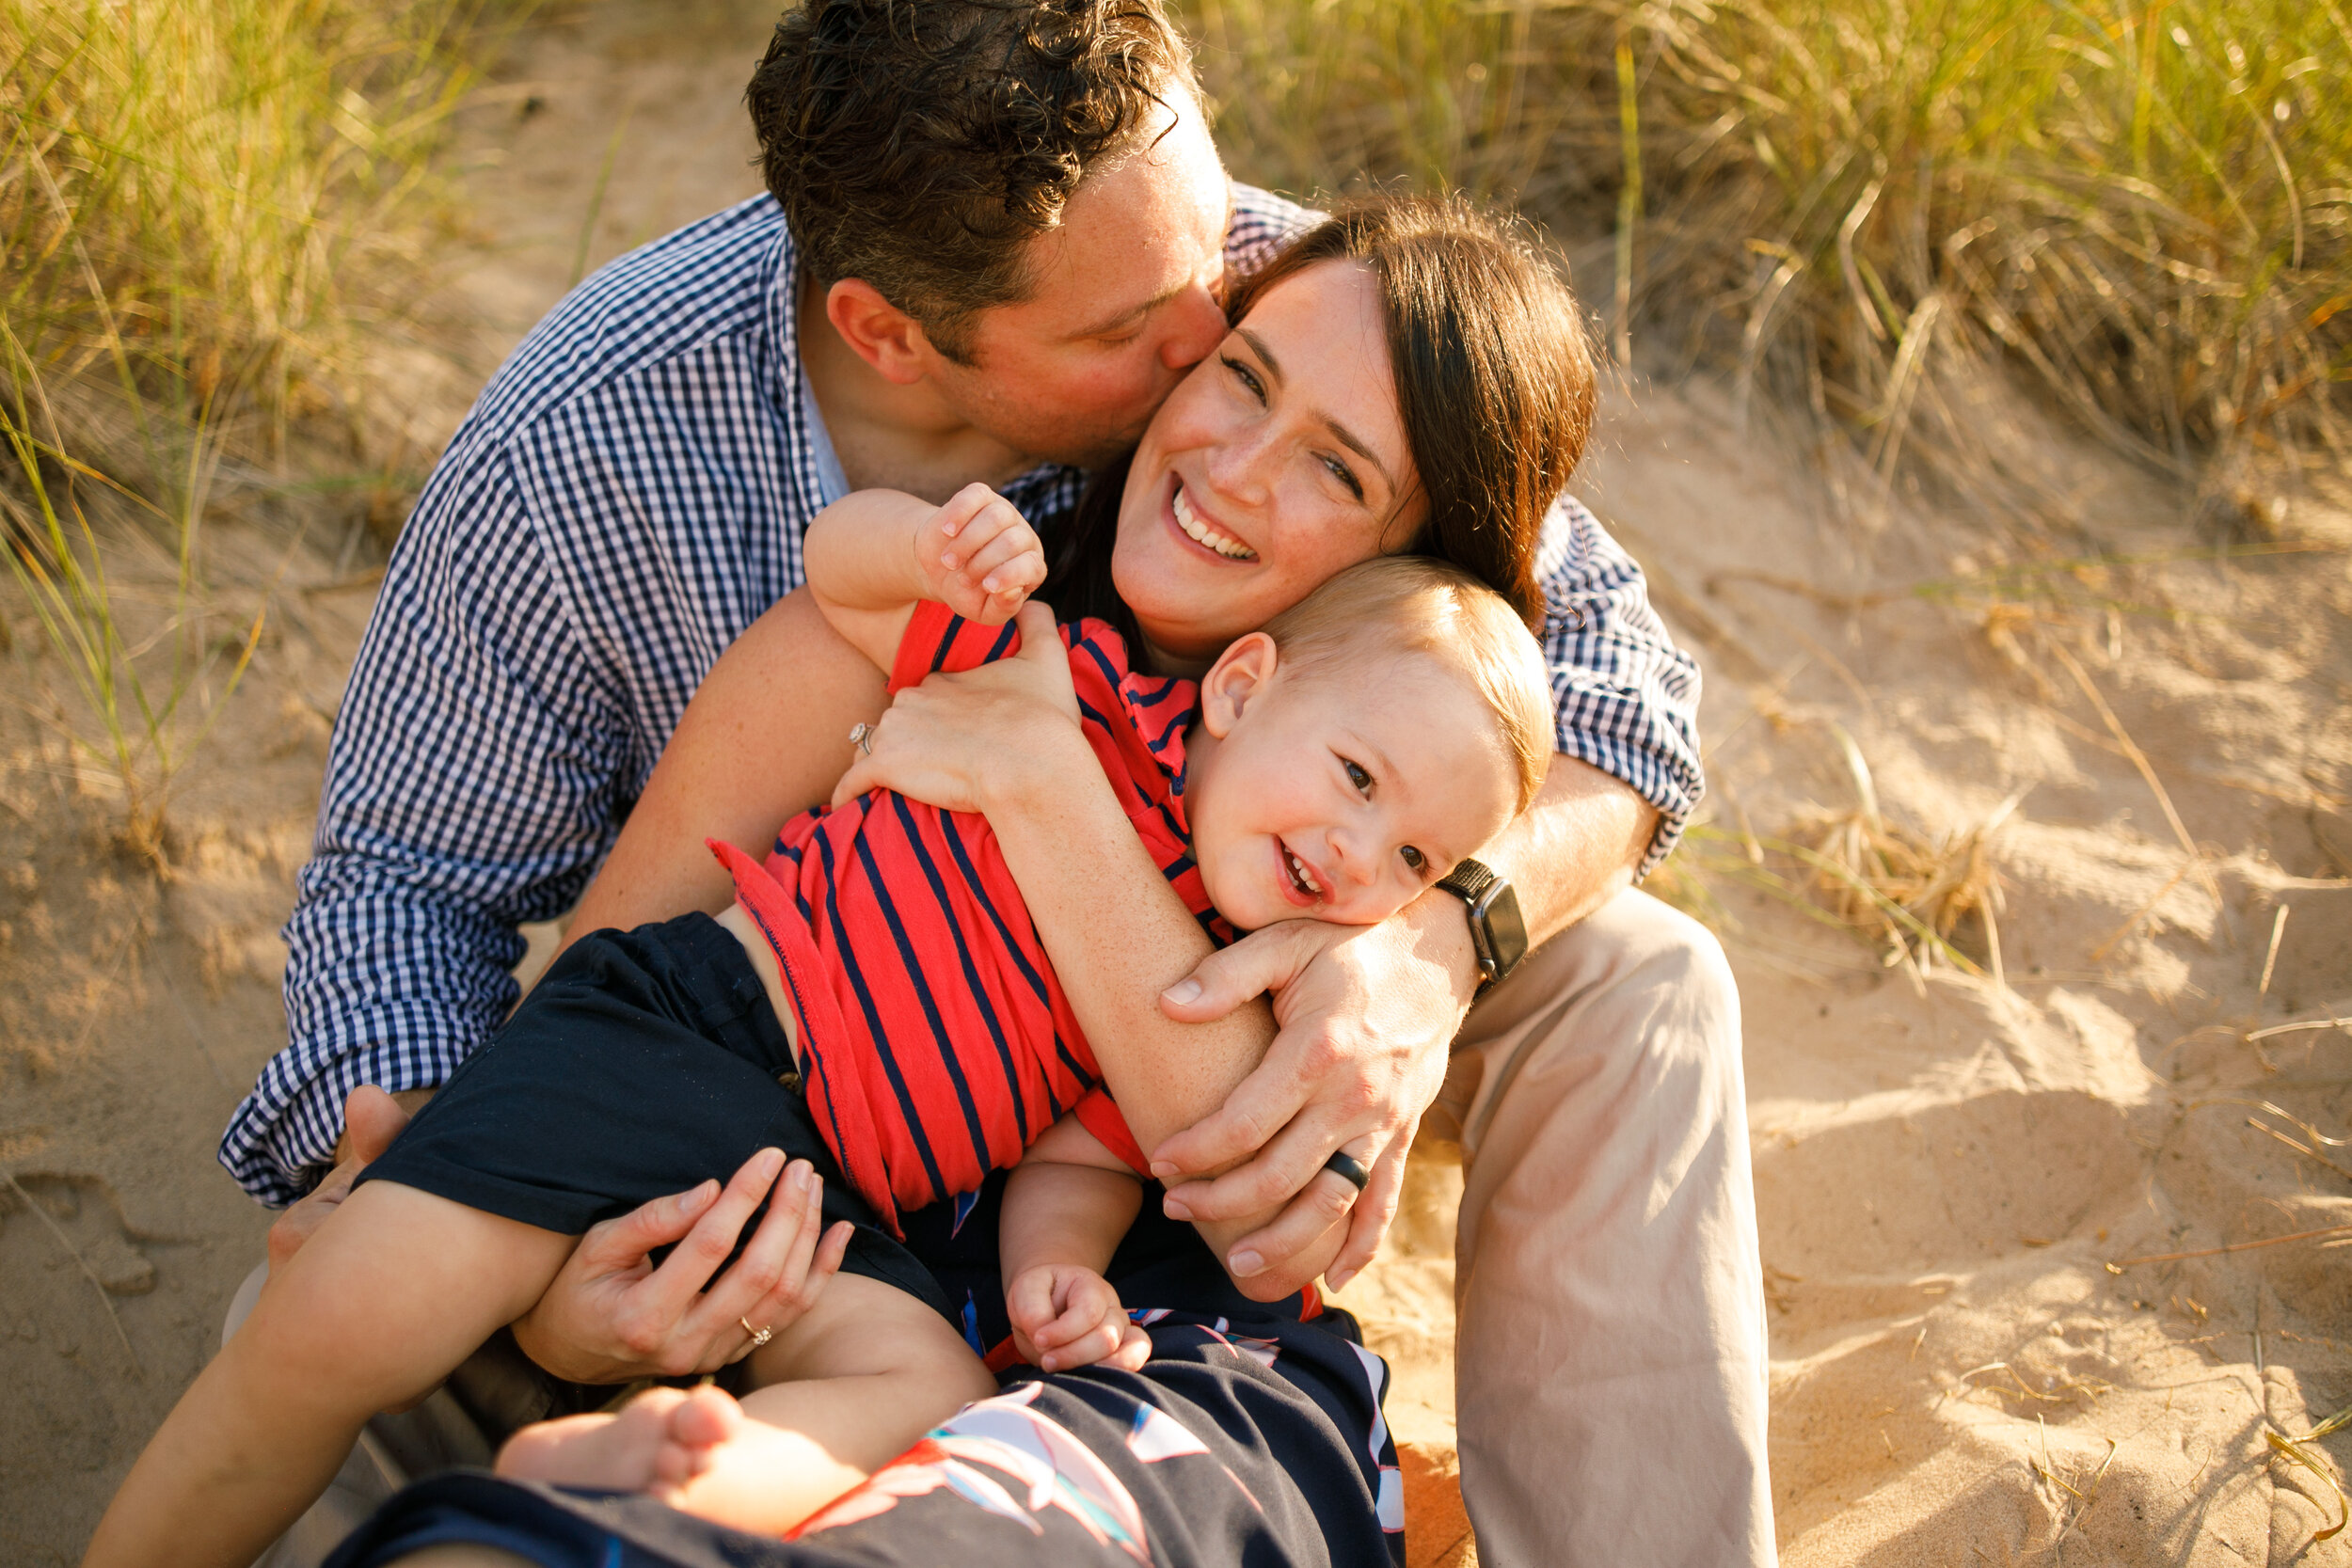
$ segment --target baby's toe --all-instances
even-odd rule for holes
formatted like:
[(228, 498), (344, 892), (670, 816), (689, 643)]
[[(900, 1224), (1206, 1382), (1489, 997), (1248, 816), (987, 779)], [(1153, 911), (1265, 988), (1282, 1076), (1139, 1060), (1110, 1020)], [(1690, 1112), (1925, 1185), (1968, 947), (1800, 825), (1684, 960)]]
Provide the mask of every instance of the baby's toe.
[(747, 1420), (738, 1401), (714, 1386), (705, 1385), (688, 1392), (669, 1412), (667, 1431), (672, 1443), (692, 1449), (708, 1449), (729, 1441), (739, 1435)]

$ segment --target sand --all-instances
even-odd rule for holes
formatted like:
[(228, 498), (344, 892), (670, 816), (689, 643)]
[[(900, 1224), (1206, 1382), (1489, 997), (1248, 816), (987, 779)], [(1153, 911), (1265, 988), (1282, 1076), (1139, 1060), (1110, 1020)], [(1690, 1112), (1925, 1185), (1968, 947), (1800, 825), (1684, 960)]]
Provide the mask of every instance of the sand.
[[(2213, 1248), (2352, 1225), (2352, 1149), (2317, 1140), (2352, 1134), (2352, 1030), (2256, 1031), (2352, 1013), (2352, 495), (2339, 473), (2255, 466), (2203, 509), (1998, 398), (1980, 411), (2015, 467), (1997, 498), (1897, 487), (1742, 418), (1731, 390), (1702, 380), (1613, 388), (1582, 492), (1644, 562), (1666, 618), (1707, 666), (1708, 835), (1678, 858), (1673, 889), (1724, 935), (1743, 991), (1750, 1122), (1773, 1340), (1772, 1463), (1781, 1550), (1791, 1564), (2352, 1562), (2330, 1486), (2266, 1447), (2352, 1402), (2352, 1229), (2228, 1254)], [(19, 700), (0, 706), (0, 1562), (70, 1563), (140, 1443), (214, 1348), (225, 1300), (258, 1259), (266, 1220), (212, 1161), (220, 1126), (282, 1034), (280, 924), (309, 838), (327, 735), (382, 557), (363, 506), (230, 487), (211, 536), (209, 575), (232, 612), (278, 580), (263, 648), (174, 795), (164, 870), (113, 848), (114, 793), (60, 738), (62, 667), (14, 590), (0, 591)], [(525, 38), (468, 110), (457, 148), (467, 216), (410, 336), (375, 367), (369, 416), (384, 445), (423, 467), (492, 364), (568, 283), (584, 245), (589, 265), (757, 188), (736, 98), (766, 29), (765, 7), (707, 4), (647, 13), (612, 0), (566, 10)], [(1986, 847), (2002, 884), (1999, 982), (1935, 962), (1923, 972), (1753, 881), (1748, 847), (1858, 805), (1842, 734), (1865, 764), (1883, 820), (1930, 841), (1972, 828), (2023, 792)], [(1459, 1173), (1431, 1150), (1380, 1263), (1343, 1294), (1398, 1370), (1390, 1416), (1406, 1446), (1415, 1562), (1474, 1562), (1452, 1475), (1451, 1209)], [(2162, 556), (2152, 563), (2000, 575), (2005, 562)], [(1953, 942), (1987, 973), (1992, 952), (1973, 916)], [(2310, 1446), (2340, 1468), (2352, 1461), (2351, 1431)], [(1624, 1433), (1666, 1456), (1675, 1432)]]

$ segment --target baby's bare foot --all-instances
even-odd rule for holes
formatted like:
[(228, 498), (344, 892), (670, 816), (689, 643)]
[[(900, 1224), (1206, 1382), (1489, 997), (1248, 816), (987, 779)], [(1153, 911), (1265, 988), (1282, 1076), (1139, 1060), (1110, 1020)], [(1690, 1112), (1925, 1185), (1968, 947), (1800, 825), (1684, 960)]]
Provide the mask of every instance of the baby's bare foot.
[(672, 1408), (669, 1433), (673, 1448), (694, 1456), (699, 1467), (691, 1480), (663, 1496), (682, 1511), (745, 1531), (781, 1535), (861, 1478), (803, 1434), (769, 1424), (747, 1414), (739, 1403), (715, 1387), (701, 1387)]
[[(707, 1448), (680, 1442), (673, 1436), (674, 1418), (704, 1390), (651, 1389), (616, 1413), (585, 1415), (538, 1423), (518, 1431), (499, 1452), (495, 1467), (499, 1475), (578, 1487), (650, 1492), (668, 1499), (707, 1467)], [(731, 1407), (735, 1402), (718, 1394)]]

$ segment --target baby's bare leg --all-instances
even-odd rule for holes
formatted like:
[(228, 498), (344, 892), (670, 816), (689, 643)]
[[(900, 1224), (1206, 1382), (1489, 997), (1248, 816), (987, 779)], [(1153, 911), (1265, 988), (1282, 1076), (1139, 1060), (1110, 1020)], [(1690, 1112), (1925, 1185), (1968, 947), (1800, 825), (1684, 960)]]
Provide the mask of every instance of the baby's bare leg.
[(387, 1180), (356, 1191), (269, 1282), (248, 1320), (182, 1399), (136, 1463), (91, 1540), (84, 1568), (142, 1568), (164, 1561), (194, 1568), (244, 1568), (319, 1495), (370, 1415), (421, 1397), (500, 1326), (528, 1309), (551, 1279), (577, 1239), (501, 1218)]
[(762, 1386), (744, 1399), (739, 1415), (718, 1399), (691, 1400), (677, 1406), (672, 1431), (682, 1446), (705, 1449), (693, 1478), (667, 1497), (681, 1509), (735, 1528), (771, 1533), (788, 1529), (879, 1468), (962, 1405), (995, 1392), (995, 1380), (945, 1320), (914, 1297), (867, 1276), (843, 1274), (834, 1279), (812, 1309), (756, 1355), (752, 1373)]

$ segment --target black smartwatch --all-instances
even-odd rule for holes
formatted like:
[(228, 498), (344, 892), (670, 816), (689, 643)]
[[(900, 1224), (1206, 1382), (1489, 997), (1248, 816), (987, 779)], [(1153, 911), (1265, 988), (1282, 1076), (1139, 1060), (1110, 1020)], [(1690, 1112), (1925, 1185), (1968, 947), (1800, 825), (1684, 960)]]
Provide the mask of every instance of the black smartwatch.
[(1465, 857), (1436, 885), (1463, 899), (1484, 986), (1506, 976), (1525, 956), (1529, 945), (1521, 911), (1513, 886), (1483, 863)]

